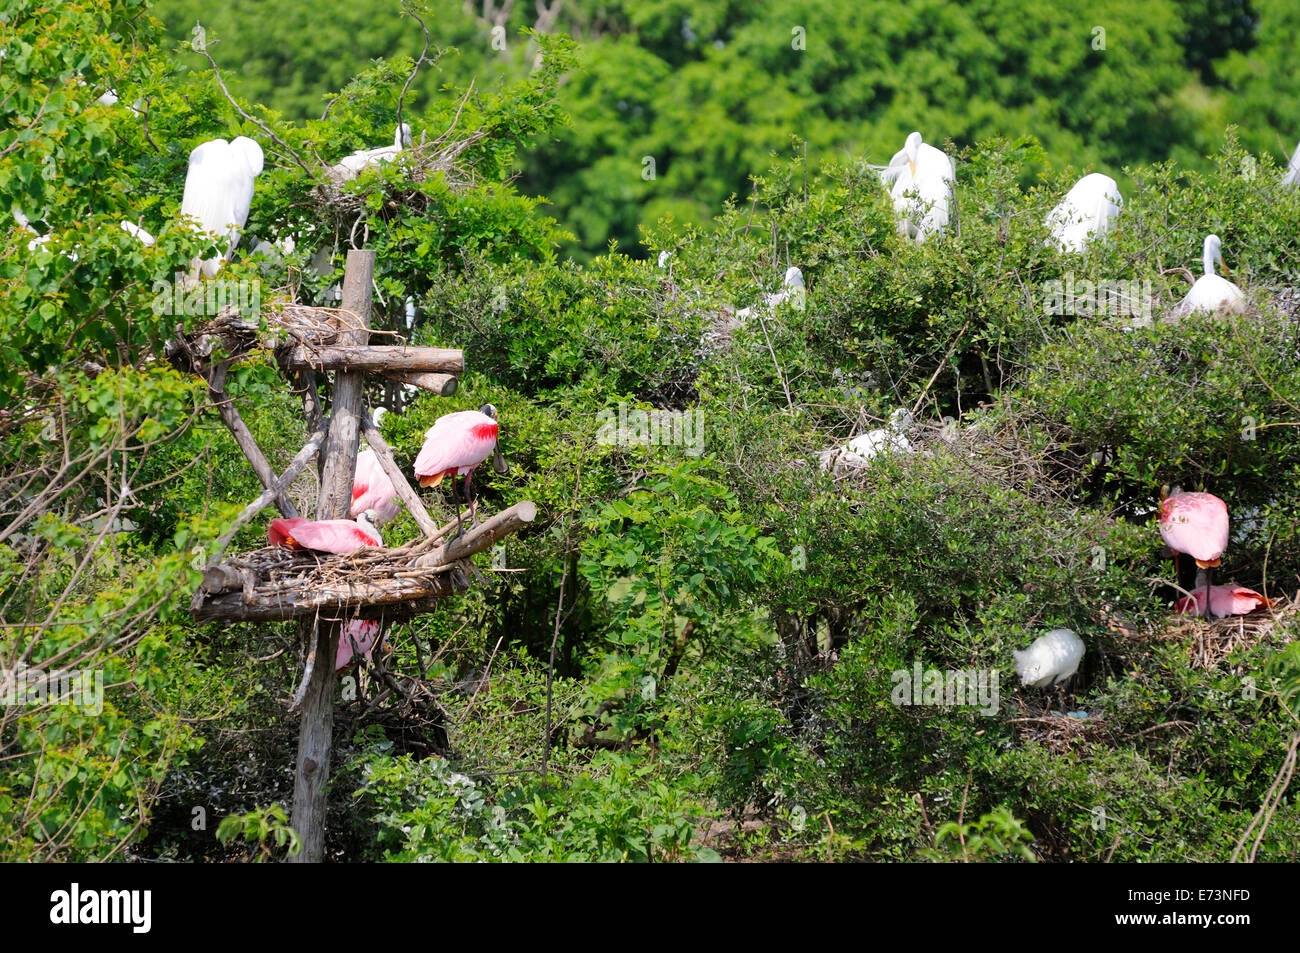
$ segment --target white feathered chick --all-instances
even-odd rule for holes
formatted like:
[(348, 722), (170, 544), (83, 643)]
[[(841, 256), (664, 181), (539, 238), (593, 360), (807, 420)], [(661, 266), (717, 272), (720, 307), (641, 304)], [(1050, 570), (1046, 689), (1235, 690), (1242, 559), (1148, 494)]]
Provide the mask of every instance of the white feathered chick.
[(1070, 629), (1055, 629), (1035, 640), (1027, 649), (1013, 651), (1016, 670), (1024, 684), (1037, 688), (1051, 688), (1065, 681), (1077, 671), (1085, 651), (1084, 642)]

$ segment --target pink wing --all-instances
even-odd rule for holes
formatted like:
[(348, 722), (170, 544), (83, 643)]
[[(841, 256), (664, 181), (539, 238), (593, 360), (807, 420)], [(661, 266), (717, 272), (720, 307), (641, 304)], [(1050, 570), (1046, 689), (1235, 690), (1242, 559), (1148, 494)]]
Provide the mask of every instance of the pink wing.
[[(1216, 616), (1245, 615), (1258, 609), (1270, 607), (1271, 602), (1256, 591), (1235, 584), (1210, 586), (1210, 598), (1213, 611)], [(1177, 601), (1175, 608), (1179, 614), (1205, 615), (1205, 591), (1203, 586), (1193, 591), (1193, 596), (1185, 597)]]
[(299, 519), (273, 519), (268, 532), (268, 537), (272, 545), (280, 545), (342, 555), (352, 552), (364, 546), (376, 546), (380, 543), (368, 534), (356, 523), (350, 520), (334, 520), (310, 521)]
[(1160, 533), (1166, 544), (1176, 552), (1187, 554), (1198, 560), (1211, 562), (1220, 558), (1227, 546), (1229, 531), (1229, 519), (1225, 502), (1209, 493), (1180, 493), (1169, 497), (1160, 504)]
[(398, 509), (395, 487), (384, 471), (373, 450), (369, 448), (358, 454), (350, 514), (354, 518), (368, 509), (376, 510), (379, 520), (386, 521), (393, 519), (397, 515)]
[(421, 450), (415, 462), (414, 471), (417, 477), (436, 476), (455, 469), (463, 475), (480, 464), (490, 456), (497, 442), (498, 422), (478, 411), (462, 411), (440, 417), (427, 433)]
[(354, 619), (347, 622), (340, 633), (336, 659), (336, 674), (354, 663), (353, 641), (362, 657), (369, 661), (379, 633), (379, 624), (374, 621)]

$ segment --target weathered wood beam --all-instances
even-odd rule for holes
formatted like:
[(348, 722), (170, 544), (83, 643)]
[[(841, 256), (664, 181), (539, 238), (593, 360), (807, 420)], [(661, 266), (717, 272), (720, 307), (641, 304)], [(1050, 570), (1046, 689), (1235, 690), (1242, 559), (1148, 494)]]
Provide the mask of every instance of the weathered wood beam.
[(367, 607), (404, 606), (416, 600), (437, 600), (464, 587), (456, 585), (453, 565), (426, 570), (418, 576), (387, 577), (357, 582), (341, 582), (316, 585), (309, 590), (288, 588), (273, 592), (256, 591), (247, 602), (240, 591), (231, 591), (209, 598), (194, 614), (195, 619), (228, 619), (242, 621), (272, 621), (304, 616), (312, 617), (321, 612), (347, 612), (346, 603)]
[(373, 451), (382, 468), (393, 484), (398, 496), (405, 505), (422, 532), (431, 538), (437, 538), (438, 528), (428, 513), (418, 495), (396, 463), (391, 450), (369, 416), (365, 415), (363, 419), (365, 438)]
[[(277, 478), (265, 455), (257, 444), (252, 434), (235, 407), (233, 401), (224, 393), (224, 384), (231, 361), (224, 361), (213, 367), (207, 379), (209, 396), (216, 406), (224, 422), (264, 487), (273, 487)], [(296, 518), (299, 514), (287, 494), (282, 490), (275, 495), (276, 506), (286, 518)]]
[(418, 372), (433, 372), (451, 375), (461, 375), (464, 369), (463, 351), (457, 349), (392, 345), (341, 345), (318, 347), (295, 346), (288, 354), (286, 360), (291, 367), (308, 367), (320, 370), (332, 370), (379, 373), (390, 371), (401, 373)]
[(534, 520), (538, 511), (533, 501), (522, 501), (468, 530), (464, 535), (416, 559), (413, 564), (418, 567), (436, 567), (462, 559), (493, 546), (498, 540), (517, 531)]
[[(295, 697), (302, 709), (291, 820), (302, 841), (302, 850), (290, 862), (317, 863), (323, 859), (326, 812), (326, 789), (329, 777), (332, 737), (334, 668), (340, 625), (322, 622), (306, 625), (304, 632), (315, 630), (314, 652), (309, 652), (310, 669), (303, 677), (308, 689)], [(323, 461), (317, 519), (348, 519), (357, 458), (359, 418), (364, 408), (365, 373), (354, 365), (336, 373), (328, 434), (321, 455)], [(358, 317), (353, 329), (341, 334), (342, 343), (360, 349), (367, 344), (375, 257), (374, 250), (350, 249), (347, 255), (341, 307)]]
[(395, 372), (385, 371), (382, 375), (388, 379), (427, 390), (441, 397), (449, 397), (455, 394), (458, 388), (459, 380), (455, 375), (430, 372)]

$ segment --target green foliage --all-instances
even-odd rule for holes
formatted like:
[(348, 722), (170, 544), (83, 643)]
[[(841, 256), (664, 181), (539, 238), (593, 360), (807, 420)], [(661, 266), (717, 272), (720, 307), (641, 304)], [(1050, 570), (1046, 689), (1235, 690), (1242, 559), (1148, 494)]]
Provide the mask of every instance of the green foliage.
[(238, 840), (243, 840), (257, 846), (258, 852), (256, 862), (281, 859), (276, 857), (267, 843), (268, 839), (272, 841), (275, 847), (284, 850), (286, 857), (293, 857), (302, 851), (301, 839), (291, 826), (283, 808), (278, 803), (267, 807), (255, 809), (242, 815), (231, 815), (222, 819), (216, 832), (216, 838), (222, 845)]

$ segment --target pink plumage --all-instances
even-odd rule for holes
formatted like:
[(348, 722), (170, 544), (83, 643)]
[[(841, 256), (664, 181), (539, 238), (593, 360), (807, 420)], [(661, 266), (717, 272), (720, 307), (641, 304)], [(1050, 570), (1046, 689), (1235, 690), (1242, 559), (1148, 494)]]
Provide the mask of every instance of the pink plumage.
[(354, 519), (368, 509), (375, 510), (378, 521), (392, 520), (398, 513), (397, 493), (394, 485), (382, 468), (373, 449), (368, 448), (358, 453), (352, 495), (350, 514)]
[[(1261, 608), (1271, 607), (1271, 601), (1256, 591), (1235, 584), (1210, 586), (1210, 606), (1214, 616), (1244, 615)], [(1192, 591), (1192, 595), (1181, 599), (1176, 603), (1175, 610), (1181, 614), (1194, 614), (1200, 616), (1205, 615), (1205, 587), (1200, 587)]]
[(496, 420), (481, 411), (461, 411), (441, 416), (427, 432), (422, 448), (415, 461), (414, 470), (421, 486), (436, 486), (447, 475), (468, 475), (491, 455), (496, 446), (499, 428)]
[(351, 619), (341, 629), (336, 656), (336, 674), (349, 667), (357, 661), (353, 643), (362, 658), (369, 660), (379, 636), (379, 624), (375, 621), (356, 619)]
[(1172, 551), (1189, 555), (1204, 568), (1218, 565), (1228, 542), (1229, 530), (1229, 518), (1226, 503), (1208, 492), (1175, 493), (1161, 501), (1159, 512), (1159, 527), (1162, 538)]
[(294, 549), (304, 549), (341, 555), (350, 553), (362, 547), (382, 545), (382, 541), (372, 527), (350, 520), (327, 520), (311, 521), (301, 518), (279, 518), (272, 520), (268, 532), (268, 538), (272, 546), (279, 545)]

